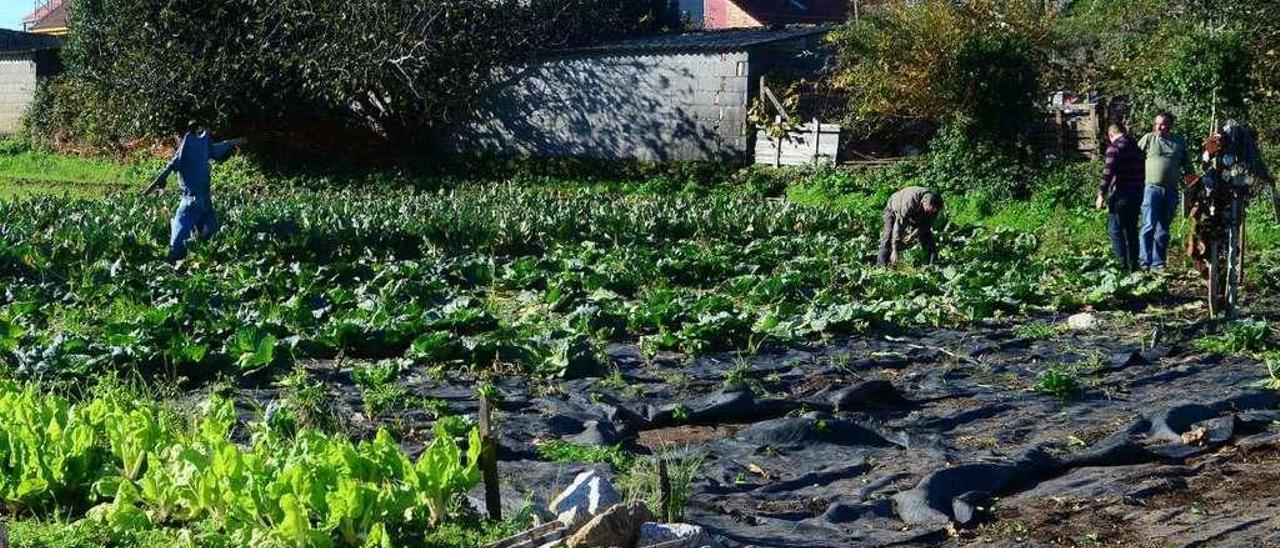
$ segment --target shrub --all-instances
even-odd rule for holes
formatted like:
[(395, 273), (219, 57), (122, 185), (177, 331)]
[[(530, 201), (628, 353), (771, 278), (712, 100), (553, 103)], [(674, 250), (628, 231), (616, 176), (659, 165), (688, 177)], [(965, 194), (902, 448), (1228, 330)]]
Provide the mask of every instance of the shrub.
[(943, 0), (925, 0), (917, 3), (895, 2), (833, 32), (831, 39), (837, 50), (837, 65), (831, 83), (848, 95), (850, 106), (845, 124), (861, 137), (902, 130), (903, 124), (942, 124), (959, 121), (982, 138), (1015, 134), (1028, 127), (1038, 89), (1038, 65), (1047, 58), (1052, 44), (1053, 12), (1037, 2), (983, 0), (959, 3)]

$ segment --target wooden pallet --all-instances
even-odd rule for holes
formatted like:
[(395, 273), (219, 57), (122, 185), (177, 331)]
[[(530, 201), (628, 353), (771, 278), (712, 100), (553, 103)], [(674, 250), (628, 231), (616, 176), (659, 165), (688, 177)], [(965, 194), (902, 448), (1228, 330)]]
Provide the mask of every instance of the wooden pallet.
[(554, 541), (566, 539), (569, 535), (569, 530), (564, 524), (558, 521), (552, 521), (486, 545), (485, 548), (535, 548)]

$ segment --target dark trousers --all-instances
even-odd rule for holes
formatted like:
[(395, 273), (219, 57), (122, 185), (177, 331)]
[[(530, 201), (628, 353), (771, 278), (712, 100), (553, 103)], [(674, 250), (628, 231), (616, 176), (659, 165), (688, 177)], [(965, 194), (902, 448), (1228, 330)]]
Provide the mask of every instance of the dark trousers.
[(877, 260), (877, 265), (881, 266), (885, 266), (889, 264), (892, 248), (894, 217), (892, 212), (887, 208), (883, 214), (883, 226), (879, 244), (879, 250)]
[[(879, 250), (877, 260), (878, 266), (888, 266), (892, 253), (894, 233), (893, 229), (895, 221), (892, 211), (886, 208), (883, 215), (883, 226), (879, 244)], [(927, 261), (932, 262), (937, 260), (937, 249), (931, 229), (931, 225), (927, 223), (917, 227), (917, 237), (925, 251)], [(907, 246), (898, 241), (900, 253)]]
[(1141, 198), (1125, 197), (1113, 197), (1110, 202), (1108, 221), (1108, 228), (1114, 252), (1122, 267), (1128, 271), (1136, 271), (1139, 267), (1139, 254), (1140, 250), (1138, 221), (1142, 206)]

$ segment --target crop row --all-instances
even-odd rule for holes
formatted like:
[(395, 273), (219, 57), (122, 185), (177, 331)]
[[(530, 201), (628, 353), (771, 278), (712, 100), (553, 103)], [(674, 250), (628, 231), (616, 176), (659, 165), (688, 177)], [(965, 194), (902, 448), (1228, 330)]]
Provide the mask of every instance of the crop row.
[(75, 403), (28, 385), (0, 381), (0, 475), (0, 503), (9, 514), (85, 515), (118, 538), (168, 525), (199, 532), (198, 543), (228, 546), (386, 546), (395, 541), (408, 543), (453, 514), (456, 497), (478, 483), (478, 435), (473, 429), (466, 454), (449, 434), (438, 428), (435, 439), (416, 460), (411, 460), (384, 430), (372, 440), (354, 444), (342, 435), (327, 435), (308, 430), (286, 437), (260, 423), (251, 423), (247, 447), (231, 440), (237, 417), (229, 400), (213, 399), (195, 420), (180, 419), (172, 410), (134, 401), (116, 390)]
[(438, 193), (367, 196), (356, 192), (229, 192), (218, 197), (226, 228), (212, 244), (201, 246), (177, 270), (161, 261), (171, 203), (122, 195), (95, 202), (48, 198), (0, 205), (0, 351), (13, 372), (32, 376), (83, 375), (114, 368), (167, 369), (189, 376), (229, 368), (248, 374), (298, 358), (403, 357), (427, 364), (488, 365), (504, 361), (544, 375), (586, 374), (599, 369), (598, 347), (608, 341), (638, 341), (648, 352), (670, 349), (692, 352), (792, 343), (882, 326), (949, 325), (1040, 307), (1104, 303), (1161, 290), (1154, 281), (1113, 271), (1101, 250), (1060, 257), (1038, 257), (1036, 235), (972, 226), (947, 225), (941, 232), (942, 265), (891, 271), (873, 267), (878, 215), (729, 197), (619, 197), (579, 191), (493, 185)]

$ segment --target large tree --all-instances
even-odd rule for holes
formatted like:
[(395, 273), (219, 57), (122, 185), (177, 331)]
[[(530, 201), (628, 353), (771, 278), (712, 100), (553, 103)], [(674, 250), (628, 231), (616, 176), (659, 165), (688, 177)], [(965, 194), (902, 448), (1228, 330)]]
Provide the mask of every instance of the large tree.
[(219, 128), (278, 127), (286, 139), (301, 139), (317, 125), (352, 136), (373, 137), (393, 146), (413, 147), (434, 124), (448, 119), (482, 91), (494, 67), (519, 61), (549, 48), (571, 46), (659, 28), (672, 22), (666, 0), (427, 0), (78, 0), (73, 5), (72, 32), (65, 52), (72, 77), (92, 88), (95, 112), (107, 137), (116, 139), (165, 134), (192, 118)]

